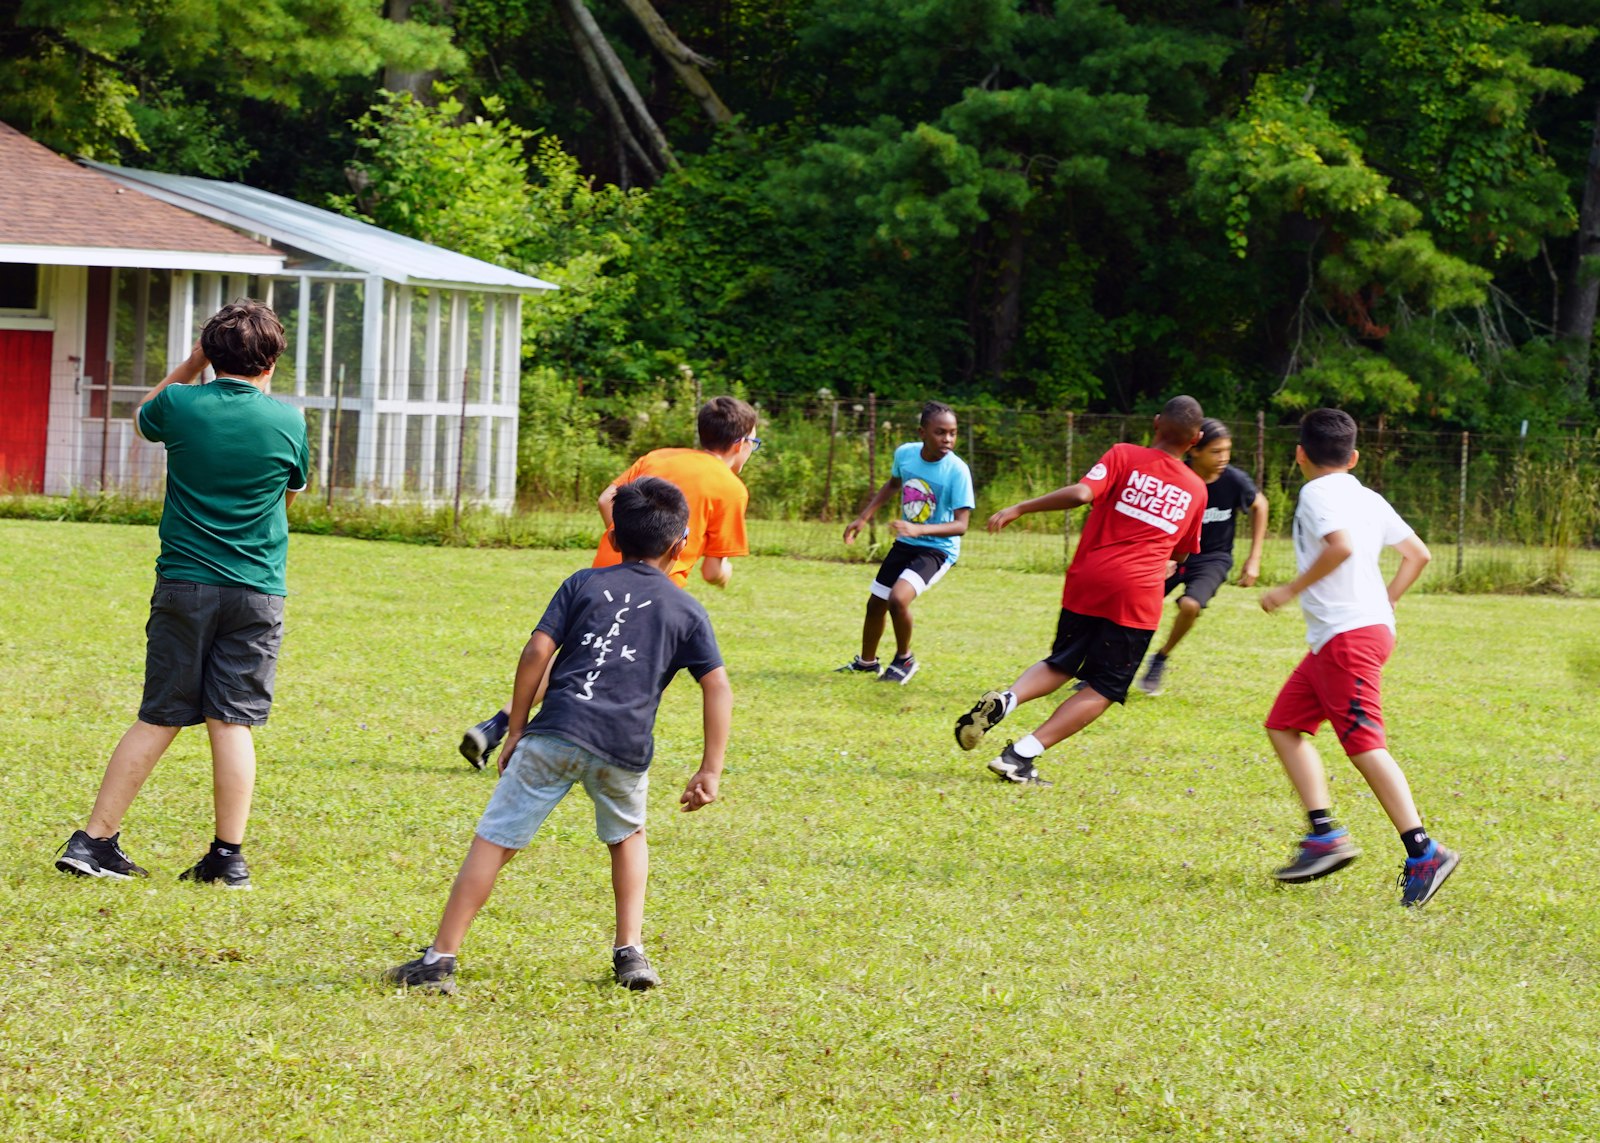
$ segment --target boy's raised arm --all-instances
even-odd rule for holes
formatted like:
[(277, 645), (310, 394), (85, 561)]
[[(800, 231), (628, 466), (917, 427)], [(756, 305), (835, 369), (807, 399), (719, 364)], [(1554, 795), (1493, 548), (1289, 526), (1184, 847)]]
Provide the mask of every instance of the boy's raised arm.
[(1057, 510), (1068, 510), (1090, 504), (1094, 494), (1090, 486), (1082, 482), (1066, 486), (1048, 494), (1005, 507), (992, 515), (987, 522), (987, 531), (998, 532), (1022, 515)]
[(1419, 577), (1431, 559), (1431, 552), (1420, 538), (1413, 533), (1394, 546), (1401, 556), (1401, 562), (1393, 578), (1388, 585), (1387, 593), (1391, 606), (1394, 606)]
[(680, 800), (684, 812), (691, 812), (711, 803), (717, 799), (731, 723), (733, 696), (726, 669), (720, 666), (706, 673), (699, 681), (703, 695), (703, 756), (700, 768), (690, 779)]
[(543, 681), (547, 666), (558, 648), (551, 636), (542, 631), (535, 631), (530, 637), (522, 652), (516, 671), (513, 696), (510, 708), (509, 725), (504, 744), (498, 757), (498, 770), (502, 774), (526, 725), (539, 685)]

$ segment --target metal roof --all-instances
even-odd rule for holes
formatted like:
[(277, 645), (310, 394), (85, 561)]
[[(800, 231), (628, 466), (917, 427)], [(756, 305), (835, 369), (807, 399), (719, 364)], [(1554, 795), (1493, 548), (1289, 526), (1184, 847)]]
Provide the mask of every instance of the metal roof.
[(244, 185), (194, 177), (124, 168), (81, 159), (88, 166), (158, 199), (257, 236), (280, 247), (289, 247), (402, 284), (526, 292), (558, 289), (554, 284), (272, 193)]

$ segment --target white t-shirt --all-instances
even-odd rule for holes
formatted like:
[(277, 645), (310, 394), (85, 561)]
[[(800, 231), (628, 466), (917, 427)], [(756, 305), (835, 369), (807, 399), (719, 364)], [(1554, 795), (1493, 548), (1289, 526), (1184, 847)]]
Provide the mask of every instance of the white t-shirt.
[(1326, 535), (1339, 530), (1349, 538), (1353, 553), (1332, 573), (1305, 590), (1299, 598), (1307, 626), (1307, 637), (1313, 652), (1318, 652), (1335, 635), (1380, 623), (1394, 630), (1394, 613), (1378, 561), (1382, 548), (1399, 544), (1415, 533), (1381, 495), (1367, 488), (1347, 472), (1313, 478), (1301, 489), (1293, 527), (1298, 572), (1304, 573), (1320, 555)]

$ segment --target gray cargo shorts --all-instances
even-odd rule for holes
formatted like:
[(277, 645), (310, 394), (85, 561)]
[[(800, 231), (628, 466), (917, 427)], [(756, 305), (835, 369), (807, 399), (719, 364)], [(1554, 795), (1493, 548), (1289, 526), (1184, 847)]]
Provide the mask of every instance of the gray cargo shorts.
[(147, 644), (144, 692), (138, 716), (144, 723), (161, 726), (191, 726), (210, 718), (233, 724), (256, 726), (266, 723), (271, 705), (276, 665), (282, 634), (284, 598), (241, 587), (202, 584), (157, 578), (146, 629)]

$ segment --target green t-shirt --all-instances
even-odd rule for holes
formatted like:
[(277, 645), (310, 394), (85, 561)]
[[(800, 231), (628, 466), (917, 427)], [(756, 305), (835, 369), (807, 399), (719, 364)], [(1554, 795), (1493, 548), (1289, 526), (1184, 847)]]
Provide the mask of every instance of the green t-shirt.
[(224, 376), (206, 385), (170, 385), (138, 410), (138, 429), (145, 439), (166, 444), (168, 467), (166, 498), (160, 526), (162, 548), (156, 570), (162, 578), (225, 586), (242, 586), (270, 595), (286, 596), (287, 523), (284, 492), (306, 487), (310, 453), (303, 413), (266, 395), (249, 382)]

